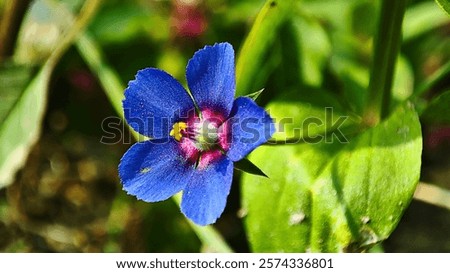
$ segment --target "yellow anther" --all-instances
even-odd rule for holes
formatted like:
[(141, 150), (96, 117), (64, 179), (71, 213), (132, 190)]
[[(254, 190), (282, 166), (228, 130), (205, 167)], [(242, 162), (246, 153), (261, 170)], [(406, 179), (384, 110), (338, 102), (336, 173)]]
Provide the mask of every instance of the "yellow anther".
[(184, 122), (178, 122), (173, 125), (173, 129), (170, 132), (170, 136), (174, 137), (177, 141), (180, 141), (182, 137), (182, 133), (181, 132), (187, 128), (187, 124)]

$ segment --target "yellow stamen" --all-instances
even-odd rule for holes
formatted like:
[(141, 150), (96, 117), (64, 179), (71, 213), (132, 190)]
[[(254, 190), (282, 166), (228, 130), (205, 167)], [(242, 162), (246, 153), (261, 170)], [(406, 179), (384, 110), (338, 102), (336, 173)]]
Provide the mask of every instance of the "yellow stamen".
[(177, 141), (180, 141), (182, 137), (182, 136), (181, 132), (187, 128), (187, 124), (184, 122), (178, 122), (173, 125), (173, 129), (170, 132), (170, 136), (174, 137)]

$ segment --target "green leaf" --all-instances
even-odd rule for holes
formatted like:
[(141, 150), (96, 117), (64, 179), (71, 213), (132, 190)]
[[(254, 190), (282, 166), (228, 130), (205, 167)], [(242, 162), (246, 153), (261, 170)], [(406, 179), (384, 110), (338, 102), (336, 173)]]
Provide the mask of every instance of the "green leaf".
[(236, 67), (236, 96), (242, 96), (246, 94), (251, 90), (255, 90), (262, 87), (260, 86), (253, 86), (256, 78), (260, 71), (265, 65), (268, 53), (270, 54), (271, 47), (278, 37), (277, 34), (280, 26), (288, 19), (291, 12), (294, 1), (290, 0), (267, 0), (257, 17), (238, 55)]
[(450, 1), (448, 0), (435, 0), (438, 5), (444, 10), (448, 13), (446, 14), (450, 14)]
[(268, 178), (268, 177), (265, 173), (249, 160), (246, 158), (243, 159), (234, 163), (234, 168), (247, 173), (255, 175), (262, 176)]
[(450, 90), (449, 90), (434, 98), (433, 99), (424, 111), (421, 116), (422, 119), (428, 123), (444, 125), (450, 125)]
[(16, 101), (13, 106), (6, 115), (0, 127), (0, 188), (6, 187), (13, 182), (14, 176), (17, 170), (21, 168), (24, 164), (29, 151), (39, 137), (43, 115), (45, 110), (47, 90), (47, 84), (50, 77), (51, 69), (45, 66), (41, 71), (31, 82)]
[(257, 252), (315, 252), (360, 251), (387, 238), (396, 226), (412, 197), (420, 172), (422, 142), (420, 125), (416, 111), (409, 106), (403, 105), (395, 110), (392, 115), (378, 125), (350, 139), (348, 143), (341, 143), (335, 139), (332, 141), (291, 146), (262, 147), (253, 152), (249, 159), (263, 168), (271, 179), (267, 184), (257, 176), (243, 175), (243, 204), (246, 215), (245, 223), (252, 249)]

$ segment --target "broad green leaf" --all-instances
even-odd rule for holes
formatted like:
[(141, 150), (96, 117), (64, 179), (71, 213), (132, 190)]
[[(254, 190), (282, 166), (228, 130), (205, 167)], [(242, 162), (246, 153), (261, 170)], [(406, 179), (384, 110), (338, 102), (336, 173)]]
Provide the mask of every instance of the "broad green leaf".
[(433, 99), (424, 111), (420, 117), (425, 121), (434, 124), (443, 124), (450, 125), (450, 90), (449, 90), (434, 98)]
[(253, 152), (250, 159), (267, 172), (271, 180), (248, 175), (243, 176), (243, 204), (246, 215), (245, 223), (252, 249), (257, 252), (321, 252), (360, 251), (387, 238), (396, 226), (412, 197), (420, 172), (422, 142), (420, 124), (415, 110), (409, 106), (403, 105), (395, 110), (392, 115), (377, 126), (349, 139), (349, 143), (341, 143), (336, 140), (314, 144), (304, 144), (292, 146), (262, 147)]
[(413, 6), (406, 11), (403, 23), (403, 42), (408, 41), (417, 37), (435, 28), (450, 23), (450, 17), (437, 7), (435, 3), (431, 2), (422, 2), (424, 3), (417, 4)]
[[(323, 172), (316, 179), (312, 188), (313, 199), (312, 211), (317, 213), (312, 216), (311, 245), (311, 251), (356, 251), (363, 250), (387, 238), (393, 231), (410, 201), (418, 181), (420, 173), (422, 144), (420, 123), (416, 112), (411, 106), (401, 106), (387, 120), (378, 126), (368, 130), (354, 139), (343, 149), (336, 156)], [(328, 242), (321, 241), (325, 237)]]
[(47, 86), (51, 71), (51, 67), (44, 67), (41, 71), (31, 82), (28, 86), (21, 94), (18, 100), (17, 99), (12, 107), (8, 112), (0, 126), (0, 188), (5, 187), (12, 183), (16, 172), (23, 166), (29, 151), (39, 137), (44, 112), (46, 104)]
[[(333, 154), (344, 146), (340, 142), (324, 141), (324, 134), (327, 117), (326, 107), (331, 107), (333, 111), (332, 119), (336, 120), (341, 116), (345, 116), (343, 108), (334, 97), (322, 90), (301, 90), (293, 90), (266, 107), (277, 124), (278, 131), (273, 138), (280, 140), (292, 138), (305, 138), (313, 143), (307, 144), (276, 146), (263, 146), (252, 152), (250, 157), (252, 161), (265, 171), (270, 179), (262, 178), (244, 174), (242, 183), (243, 197), (243, 211), (248, 215), (245, 220), (248, 236), (253, 250), (257, 252), (287, 252), (305, 251), (309, 246), (308, 239), (299, 239), (309, 233), (309, 225), (299, 225), (305, 220), (309, 222), (305, 217), (310, 210), (311, 197), (309, 191), (313, 177), (317, 176), (326, 165)], [(268, 200), (271, 200), (271, 208), (267, 209)], [(345, 120), (350, 123), (350, 118)]]
[(438, 5), (444, 10), (448, 13), (446, 14), (450, 14), (450, 1), (448, 0), (435, 0)]
[(236, 67), (236, 96), (242, 96), (263, 86), (253, 86), (253, 84), (262, 67), (264, 67), (271, 49), (271, 47), (277, 38), (277, 34), (280, 26), (290, 17), (294, 1), (290, 0), (267, 0), (257, 17), (238, 55)]

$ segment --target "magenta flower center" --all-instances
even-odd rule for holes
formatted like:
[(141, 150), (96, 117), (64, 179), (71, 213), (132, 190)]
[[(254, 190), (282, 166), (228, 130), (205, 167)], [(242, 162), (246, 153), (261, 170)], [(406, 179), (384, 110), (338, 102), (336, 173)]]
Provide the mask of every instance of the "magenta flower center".
[(184, 156), (189, 162), (197, 164), (200, 169), (207, 167), (211, 163), (220, 158), (229, 148), (229, 127), (223, 116), (219, 113), (209, 110), (203, 110), (200, 115), (195, 113), (189, 116), (186, 121), (181, 121), (174, 124), (171, 134), (180, 144), (181, 149)]

